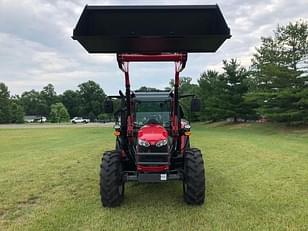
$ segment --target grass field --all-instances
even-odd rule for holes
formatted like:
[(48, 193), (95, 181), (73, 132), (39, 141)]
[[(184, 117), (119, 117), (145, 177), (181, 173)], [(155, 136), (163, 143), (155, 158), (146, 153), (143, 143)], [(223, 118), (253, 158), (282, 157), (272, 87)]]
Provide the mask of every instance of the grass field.
[(125, 200), (121, 207), (112, 209), (102, 208), (99, 200), (98, 174), (101, 152), (115, 147), (111, 128), (74, 127), (31, 129), (0, 129), (0, 230), (308, 230), (308, 130), (300, 130), (276, 127), (272, 125), (243, 124), (207, 126), (195, 123), (192, 136), (192, 145), (202, 149), (206, 165), (207, 185), (207, 201), (205, 205), (195, 207), (186, 205), (182, 199), (182, 187), (180, 182), (173, 182), (169, 184), (146, 184), (130, 183), (126, 185)]

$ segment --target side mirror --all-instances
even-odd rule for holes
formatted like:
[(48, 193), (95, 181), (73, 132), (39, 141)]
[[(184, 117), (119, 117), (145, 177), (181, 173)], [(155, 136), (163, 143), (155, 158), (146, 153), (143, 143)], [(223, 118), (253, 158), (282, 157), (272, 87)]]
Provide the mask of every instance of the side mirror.
[(200, 99), (196, 98), (192, 98), (191, 103), (191, 112), (200, 112), (201, 108), (201, 103)]
[(105, 99), (104, 106), (104, 112), (107, 113), (112, 113), (113, 111), (113, 101), (111, 99), (107, 99), (106, 101)]

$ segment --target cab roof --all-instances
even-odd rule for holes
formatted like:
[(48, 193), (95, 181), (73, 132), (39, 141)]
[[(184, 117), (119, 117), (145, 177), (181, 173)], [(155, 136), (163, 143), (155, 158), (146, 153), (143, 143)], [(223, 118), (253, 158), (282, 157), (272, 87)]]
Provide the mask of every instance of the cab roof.
[(171, 100), (170, 92), (165, 91), (163, 92), (136, 92), (134, 93), (135, 97), (133, 99), (137, 101), (166, 101)]

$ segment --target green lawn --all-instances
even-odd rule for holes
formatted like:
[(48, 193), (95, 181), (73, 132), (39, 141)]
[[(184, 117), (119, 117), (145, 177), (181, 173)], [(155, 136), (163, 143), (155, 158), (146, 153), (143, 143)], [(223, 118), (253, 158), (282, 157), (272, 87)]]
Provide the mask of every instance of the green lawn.
[(182, 186), (180, 182), (174, 182), (167, 184), (144, 184), (132, 183), (126, 184), (125, 200), (122, 206), (114, 209), (102, 208), (100, 203), (98, 181), (98, 175), (101, 153), (114, 147), (114, 139), (111, 128), (86, 128), (78, 127), (30, 129), (0, 129), (0, 230), (308, 230), (308, 131), (276, 127), (272, 125), (211, 125), (193, 124), (192, 145), (200, 148), (203, 152), (206, 165), (207, 185), (207, 203), (203, 206), (187, 206), (182, 199)]

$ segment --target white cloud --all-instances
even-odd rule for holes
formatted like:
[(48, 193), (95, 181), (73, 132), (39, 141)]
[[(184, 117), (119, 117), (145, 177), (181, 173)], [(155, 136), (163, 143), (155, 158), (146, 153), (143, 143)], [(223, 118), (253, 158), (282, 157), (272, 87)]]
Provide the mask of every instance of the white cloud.
[[(143, 0), (112, 0), (106, 1), (100, 0), (0, 0), (0, 80), (6, 83), (9, 87), (11, 92), (19, 94), (25, 90), (40, 89), (50, 82), (55, 85), (56, 91), (61, 92), (66, 89), (75, 89), (79, 84), (90, 79), (99, 82), (107, 93), (115, 94), (119, 88), (123, 88), (123, 75), (117, 66), (115, 55), (90, 55), (75, 41), (70, 37), (85, 4), (105, 4), (109, 5), (130, 4), (204, 4), (204, 0), (178, 0), (174, 1), (168, 0), (149, 1)], [(214, 4), (218, 3), (231, 29), (233, 37), (222, 46), (217, 53), (209, 54), (190, 54), (187, 67), (181, 75), (186, 76), (192, 76), (195, 83), (201, 72), (209, 68), (221, 71), (222, 59), (238, 58), (242, 65), (248, 66), (255, 47), (259, 45), (261, 36), (269, 36), (278, 24), (285, 24), (291, 21), (301, 18), (307, 19), (307, 10), (308, 0), (296, 0), (292, 1), (284, 0), (254, 0), (250, 1), (228, 0), (220, 0), (216, 1), (207, 1), (206, 4)], [(173, 64), (131, 64), (132, 87), (137, 88), (143, 85), (154, 87), (163, 87), (167, 85), (170, 78), (173, 78)]]

